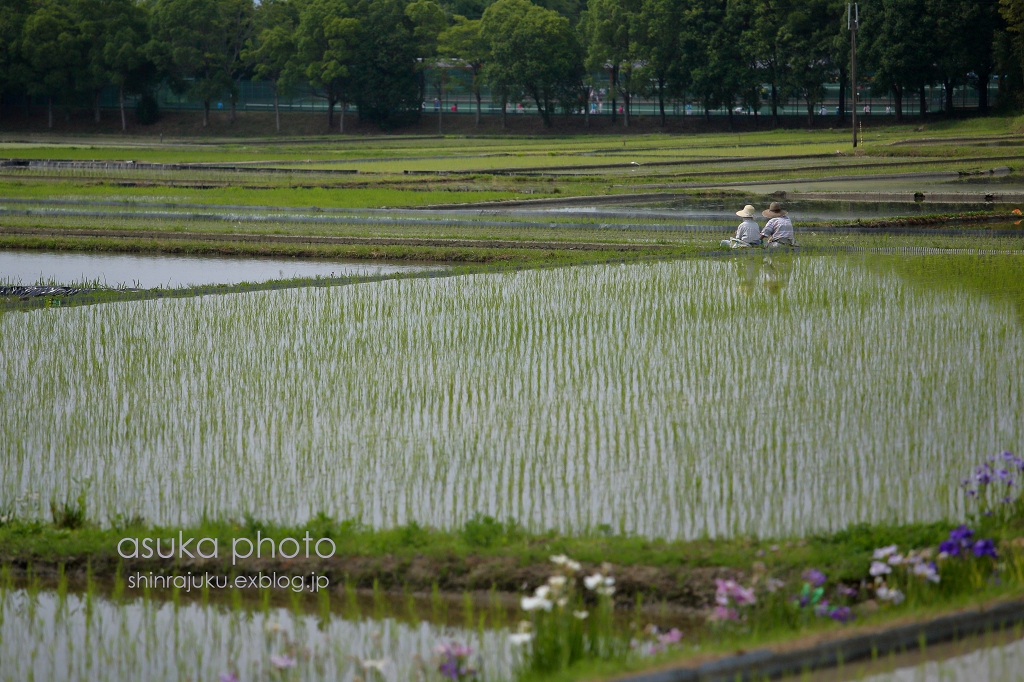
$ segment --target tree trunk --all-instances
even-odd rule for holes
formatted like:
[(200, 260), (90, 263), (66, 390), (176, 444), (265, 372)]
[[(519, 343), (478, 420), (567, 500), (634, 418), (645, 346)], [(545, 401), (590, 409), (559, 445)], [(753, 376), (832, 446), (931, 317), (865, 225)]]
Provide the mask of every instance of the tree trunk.
[(920, 115), (920, 119), (923, 121), (927, 120), (928, 108), (929, 103), (927, 98), (926, 87), (922, 85), (919, 89)]
[(506, 129), (507, 100), (507, 97), (503, 97), (502, 103), (501, 118), (501, 125), (502, 129)]
[(616, 91), (617, 71), (614, 67), (609, 70), (609, 94), (611, 105), (611, 113), (612, 115), (611, 122), (613, 126), (617, 121), (616, 98)]
[(344, 98), (340, 102), (340, 108), (339, 117), (340, 121), (339, 126), (339, 133), (344, 134), (345, 130), (344, 126), (345, 122), (345, 115), (347, 107), (347, 103)]
[(230, 100), (230, 109), (231, 115), (230, 119), (231, 123), (235, 123), (237, 119), (236, 110), (236, 100), (233, 94)]
[(281, 128), (280, 121), (279, 99), (279, 95), (275, 86), (274, 97), (275, 123), (276, 127), (276, 132), (280, 133)]
[(990, 75), (989, 73), (978, 73), (978, 80), (977, 92), (978, 96), (978, 110), (980, 114), (987, 114), (989, 109), (988, 92), (988, 87)]
[(623, 122), (624, 128), (629, 128), (630, 122), (630, 101), (631, 99), (629, 93), (623, 93), (623, 107), (624, 111)]
[(48, 97), (47, 105), (48, 123), (48, 128), (52, 129), (54, 124), (53, 117), (53, 110), (52, 95)]
[(661, 121), (661, 126), (665, 127), (667, 123), (665, 109), (665, 96), (664, 98), (665, 84), (664, 79), (660, 78), (658, 82), (658, 87), (659, 105)]
[(903, 122), (903, 92), (901, 86), (893, 86), (893, 96), (895, 109), (896, 119), (897, 122)]
[(847, 74), (845, 68), (840, 68), (839, 73), (839, 86), (838, 115), (838, 124), (841, 126), (845, 124), (846, 98), (845, 98), (847, 82)]
[(813, 110), (814, 102), (809, 98), (807, 98), (806, 103), (807, 106), (808, 124), (811, 129), (814, 125), (813, 116)]
[(94, 94), (94, 123), (101, 123), (101, 118), (100, 101), (101, 91), (97, 89)]
[(475, 92), (476, 102), (475, 127), (479, 127), (481, 120), (481, 111), (482, 107), (481, 100), (481, 94), (478, 88)]
[(706, 97), (703, 101), (704, 114), (706, 123), (709, 125), (711, 121), (710, 116), (710, 101)]
[(328, 98), (328, 130), (332, 129), (333, 127), (335, 100), (332, 98)]
[(954, 89), (952, 84), (949, 79), (946, 79), (944, 83), (945, 97), (945, 105), (947, 117), (952, 117), (954, 114), (954, 100), (953, 93)]
[(773, 127), (778, 127), (779, 123), (778, 114), (778, 91), (774, 79), (771, 85), (772, 120)]
[(731, 133), (733, 130), (733, 106), (731, 102), (727, 104), (728, 114), (728, 129)]
[(203, 105), (203, 126), (204, 128), (208, 127), (209, 122), (209, 118), (210, 104), (209, 100), (204, 100)]
[(127, 128), (126, 121), (125, 104), (124, 89), (123, 84), (119, 89), (119, 104), (122, 127), (122, 131), (125, 132)]

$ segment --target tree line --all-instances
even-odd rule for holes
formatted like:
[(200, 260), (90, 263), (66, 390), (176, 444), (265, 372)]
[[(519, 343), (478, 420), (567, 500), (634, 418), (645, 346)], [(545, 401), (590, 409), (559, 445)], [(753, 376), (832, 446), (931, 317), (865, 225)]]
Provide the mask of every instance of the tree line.
[[(840, 85), (839, 116), (846, 114), (850, 55), (845, 0), (543, 0), (305, 0), (0, 0), (0, 97), (19, 95), (45, 100), (49, 126), (53, 125), (54, 107), (92, 107), (99, 121), (101, 92), (112, 86), (119, 92), (121, 124), (126, 128), (125, 97), (148, 97), (161, 83), (203, 106), (203, 123), (208, 124), (211, 101), (228, 100), (233, 121), (242, 80), (263, 80), (272, 85), (280, 130), (279, 99), (306, 87), (327, 103), (328, 124), (334, 126), (335, 108), (356, 104), (359, 117), (387, 128), (413, 123), (422, 113), (422, 102), (435, 91), (442, 94), (446, 75), (456, 69), (470, 72), (478, 122), (484, 85), (503, 112), (519, 101), (535, 106), (547, 126), (558, 111), (586, 115), (597, 88), (611, 101), (612, 118), (630, 126), (630, 102), (639, 97), (657, 100), (663, 124), (667, 105), (683, 101), (699, 103), (705, 110), (768, 107), (776, 123), (780, 104), (797, 97), (811, 116), (824, 99), (826, 83)], [(952, 111), (954, 87), (976, 88), (981, 113), (989, 110), (988, 84), (994, 74), (1014, 92), (1021, 92), (1024, 55), (1024, 0), (869, 0), (860, 4), (858, 85), (880, 96), (891, 95), (897, 120), (903, 120), (903, 104), (916, 95), (927, 112), (926, 88), (943, 85), (947, 111)]]

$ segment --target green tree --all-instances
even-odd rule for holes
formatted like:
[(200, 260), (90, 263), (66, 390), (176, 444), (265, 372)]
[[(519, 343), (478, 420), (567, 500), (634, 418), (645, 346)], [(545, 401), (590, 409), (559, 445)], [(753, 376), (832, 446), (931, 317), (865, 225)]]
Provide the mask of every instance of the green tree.
[(419, 102), (425, 101), (427, 90), (427, 73), (432, 74), (432, 83), (436, 89), (438, 101), (438, 133), (442, 133), (442, 123), (445, 82), (452, 64), (451, 60), (438, 53), (440, 35), (448, 28), (448, 21), (442, 6), (432, 0), (415, 0), (405, 7), (405, 16), (412, 22), (413, 34), (417, 57), (417, 76), (419, 84)]
[(417, 72), (417, 59), (422, 50), (415, 36), (416, 25), (406, 13), (407, 3), (402, 0), (362, 0), (356, 7), (356, 15), (360, 17), (361, 25), (355, 49), (353, 80), (360, 119), (371, 121), (383, 129), (387, 129), (408, 125), (418, 120), (421, 113), (421, 82)]
[(675, 0), (643, 0), (637, 18), (638, 56), (645, 65), (642, 75), (653, 84), (658, 101), (662, 127), (666, 124), (665, 101), (681, 96), (686, 91), (682, 74), (684, 58), (681, 39), (684, 6)]
[(155, 66), (148, 56), (147, 49), (150, 40), (149, 17), (146, 7), (131, 0), (104, 0), (106, 20), (102, 22), (99, 44), (100, 49), (96, 55), (96, 83), (111, 84), (118, 88), (120, 117), (123, 132), (128, 128), (125, 108), (126, 93), (138, 94), (147, 91), (155, 81), (157, 74)]
[(835, 77), (835, 69), (829, 58), (833, 39), (839, 23), (839, 17), (831, 15), (827, 0), (806, 0), (798, 9), (790, 12), (779, 33), (779, 39), (783, 44), (789, 68), (788, 78), (792, 91), (805, 101), (809, 127), (813, 124), (814, 109), (825, 98), (825, 84)]
[[(966, 57), (965, 63), (967, 74), (965, 82), (976, 89), (978, 96), (978, 109), (980, 114), (987, 114), (989, 109), (988, 84), (997, 67), (996, 50), (997, 36), (1004, 31), (1004, 23), (999, 12), (1000, 6), (991, 2), (963, 2), (963, 13), (959, 27), (950, 26), (949, 32), (955, 32), (957, 40), (957, 51)], [(947, 104), (949, 111), (953, 110), (952, 89), (947, 93)], [(962, 29), (969, 26), (969, 30)]]
[(101, 119), (100, 97), (103, 89), (109, 82), (109, 74), (103, 55), (107, 37), (105, 33), (106, 24), (113, 18), (111, 10), (116, 9), (103, 0), (71, 0), (68, 4), (75, 23), (75, 29), (78, 36), (80, 53), (83, 59), (74, 81), (74, 91), (92, 102), (95, 122), (99, 123)]
[(785, 43), (781, 34), (785, 27), (779, 18), (785, 16), (785, 9), (792, 6), (779, 0), (755, 0), (751, 6), (752, 20), (743, 35), (743, 42), (754, 66), (759, 73), (759, 80), (769, 85), (769, 100), (772, 116), (772, 125), (777, 126), (779, 122), (778, 113), (780, 99), (787, 95), (787, 85), (790, 75), (790, 63), (784, 51)]
[(82, 46), (75, 18), (68, 4), (54, 0), (43, 0), (25, 20), (21, 43), (22, 55), (28, 69), (26, 86), (29, 94), (43, 96), (47, 99), (48, 128), (53, 128), (53, 100), (58, 97), (66, 107), (70, 106), (83, 63)]
[(481, 95), (483, 72), (488, 46), (481, 32), (481, 21), (468, 19), (455, 15), (451, 25), (438, 38), (438, 53), (443, 57), (458, 59), (472, 73), (472, 90), (476, 103), (475, 125), (479, 126), (481, 118)]
[(752, 18), (749, 7), (738, 2), (730, 3), (720, 0), (698, 0), (690, 31), (699, 59), (692, 73), (694, 91), (701, 98), (706, 111), (720, 107), (726, 107), (730, 130), (734, 123), (733, 118), (735, 105), (742, 101), (750, 101), (753, 90), (759, 83), (758, 73), (750, 68), (746, 52), (736, 46), (736, 36), (741, 36), (748, 30)]
[(245, 71), (241, 56), (252, 26), (252, 0), (156, 0), (153, 7), (151, 28), (154, 39), (150, 53), (158, 65), (168, 76), (173, 87), (188, 94), (190, 98), (203, 103), (203, 125), (208, 127), (210, 103), (228, 93), (231, 99), (233, 121), (237, 94), (237, 81)]
[(275, 129), (280, 133), (280, 95), (292, 89), (298, 70), (296, 59), (298, 49), (296, 35), (299, 22), (298, 8), (295, 3), (287, 0), (263, 0), (255, 10), (253, 33), (242, 53), (242, 59), (250, 66), (255, 80), (265, 80), (271, 83), (274, 95)]
[(861, 9), (861, 35), (867, 37), (866, 48), (862, 53), (867, 70), (873, 72), (872, 90), (877, 94), (892, 93), (897, 121), (903, 121), (903, 105), (905, 96), (916, 91), (921, 95), (922, 115), (926, 113), (925, 86), (932, 81), (934, 72), (933, 45), (932, 41), (934, 30), (932, 19), (927, 13), (924, 0), (882, 0), (881, 4)]
[(25, 20), (29, 12), (28, 0), (6, 0), (0, 4), (0, 102), (2, 102), (3, 95), (13, 89), (23, 86), (26, 80), (26, 65), (22, 59), (21, 40), (23, 33)]
[(328, 129), (333, 128), (334, 105), (341, 103), (340, 131), (344, 132), (344, 114), (348, 102), (353, 98), (354, 88), (351, 69), (355, 55), (355, 46), (359, 39), (360, 23), (353, 15), (353, 8), (344, 0), (312, 0), (301, 12), (297, 35), (297, 62), (309, 83), (328, 104)]
[(609, 95), (611, 99), (613, 124), (615, 120), (615, 107), (617, 96), (621, 95), (623, 102), (624, 126), (629, 127), (631, 102), (634, 96), (643, 92), (646, 84), (645, 74), (640, 72), (643, 33), (642, 0), (589, 0), (587, 8), (581, 19), (581, 26), (586, 42), (586, 66), (589, 71), (607, 70), (609, 75)]
[(498, 0), (485, 11), (481, 26), (482, 33), (489, 46), (489, 56), (484, 69), (487, 80), (506, 102), (510, 93), (520, 90), (534, 101), (546, 127), (550, 127), (556, 104), (567, 100), (566, 92), (577, 89), (583, 74), (580, 50), (567, 19), (557, 12), (539, 7), (526, 0)]

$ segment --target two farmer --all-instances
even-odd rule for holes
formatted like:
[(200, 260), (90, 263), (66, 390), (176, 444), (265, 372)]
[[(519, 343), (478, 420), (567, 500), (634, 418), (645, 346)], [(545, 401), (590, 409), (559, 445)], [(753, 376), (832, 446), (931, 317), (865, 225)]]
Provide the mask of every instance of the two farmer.
[(744, 219), (738, 227), (734, 236), (728, 240), (722, 241), (720, 246), (734, 248), (746, 248), (756, 246), (763, 246), (767, 248), (775, 248), (781, 245), (795, 246), (793, 235), (793, 224), (778, 202), (772, 202), (769, 208), (761, 213), (763, 217), (770, 218), (762, 229), (755, 220), (756, 210), (752, 205), (747, 205), (741, 211), (737, 211), (736, 215)]

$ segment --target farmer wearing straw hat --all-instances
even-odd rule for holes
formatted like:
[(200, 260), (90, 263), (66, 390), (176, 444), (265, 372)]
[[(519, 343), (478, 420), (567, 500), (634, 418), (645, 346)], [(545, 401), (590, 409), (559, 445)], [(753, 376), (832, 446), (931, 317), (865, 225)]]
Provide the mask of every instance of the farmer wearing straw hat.
[(782, 244), (795, 247), (793, 224), (778, 202), (772, 202), (767, 210), (763, 211), (762, 215), (770, 219), (760, 233), (766, 248), (775, 248)]
[(761, 241), (760, 228), (755, 220), (756, 210), (752, 205), (747, 205), (741, 211), (737, 211), (736, 215), (744, 219), (738, 227), (734, 236), (728, 240), (723, 240), (720, 246), (732, 248), (746, 248), (759, 245)]

